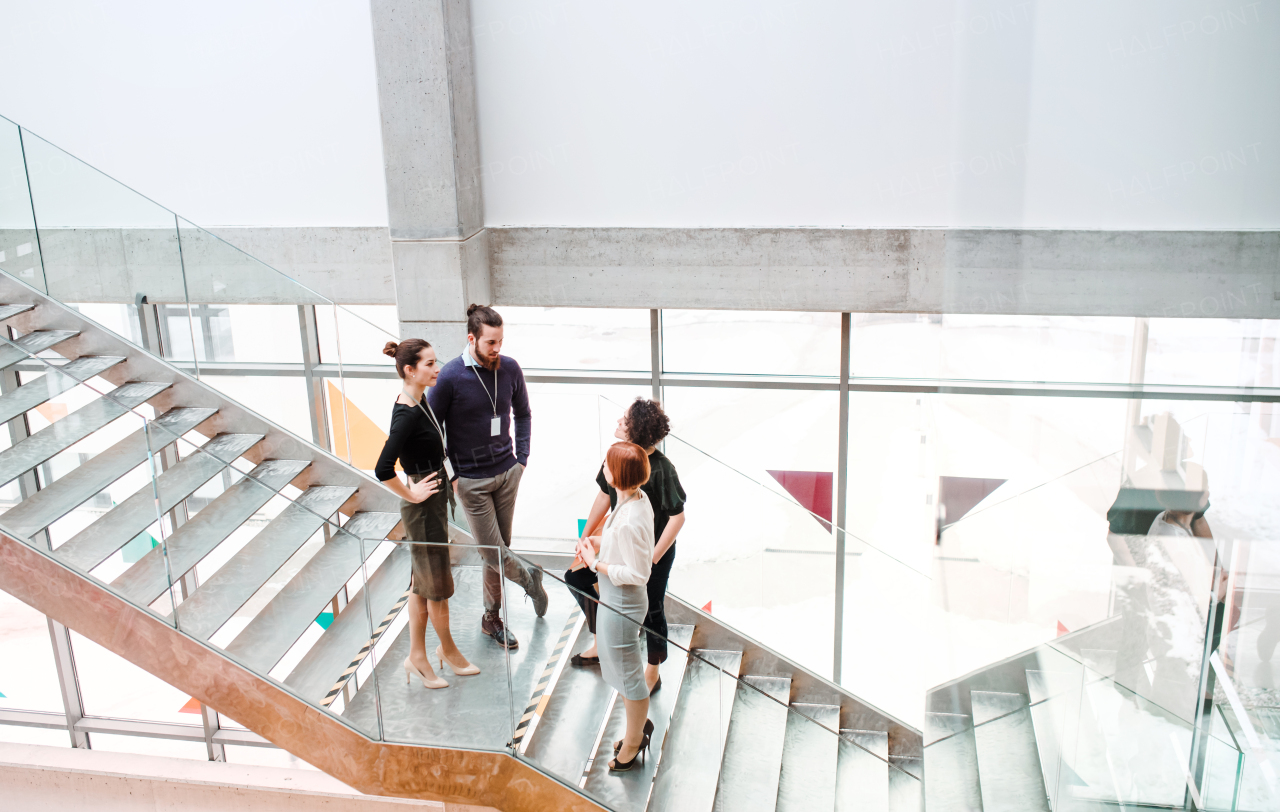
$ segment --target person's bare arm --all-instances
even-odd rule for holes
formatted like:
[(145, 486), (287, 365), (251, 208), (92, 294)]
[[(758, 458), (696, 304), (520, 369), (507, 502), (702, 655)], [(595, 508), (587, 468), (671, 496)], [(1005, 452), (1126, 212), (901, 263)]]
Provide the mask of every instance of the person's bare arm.
[[(592, 537), (598, 525), (602, 523), (609, 507), (609, 496), (603, 492), (598, 492), (591, 508), (580, 539), (588, 539)], [(575, 570), (581, 569), (586, 565), (579, 555), (575, 557), (570, 569)], [(599, 545), (598, 539), (594, 544), (594, 548), (598, 551)]]
[(610, 503), (609, 495), (600, 490), (596, 495), (580, 537), (585, 538), (596, 534), (598, 527), (603, 521), (609, 509)]
[(685, 514), (683, 512), (670, 517), (661, 537), (655, 546), (653, 560), (655, 564), (662, 558), (674, 543), (679, 532), (685, 521)]
[(1205, 516), (1202, 515), (1192, 522), (1192, 532), (1193, 536), (1203, 538), (1213, 538), (1212, 532)]

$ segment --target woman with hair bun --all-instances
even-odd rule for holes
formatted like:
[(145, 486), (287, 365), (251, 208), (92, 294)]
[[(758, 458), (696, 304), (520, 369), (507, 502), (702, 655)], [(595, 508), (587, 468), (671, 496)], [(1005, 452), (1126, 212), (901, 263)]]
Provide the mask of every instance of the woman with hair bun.
[[(439, 372), (435, 352), (429, 343), (418, 338), (386, 343), (383, 353), (395, 359), (396, 370), (404, 384), (394, 406), (389, 434), (374, 471), (379, 480), (402, 499), (401, 512), (408, 542), (420, 542), (412, 545), (412, 575), (409, 604), (410, 652), (403, 664), (408, 682), (415, 673), (427, 688), (446, 688), (449, 684), (434, 672), (426, 650), (425, 631), (429, 619), (440, 641), (434, 652), (441, 669), (446, 661), (457, 676), (471, 675), (480, 673), (457, 648), (450, 631), (448, 599), (455, 593), (448, 548), (448, 511), (453, 502), (453, 491), (447, 487), (446, 451), (443, 432), (423, 394), (427, 388), (435, 385)], [(411, 484), (403, 484), (394, 471), (398, 459)]]

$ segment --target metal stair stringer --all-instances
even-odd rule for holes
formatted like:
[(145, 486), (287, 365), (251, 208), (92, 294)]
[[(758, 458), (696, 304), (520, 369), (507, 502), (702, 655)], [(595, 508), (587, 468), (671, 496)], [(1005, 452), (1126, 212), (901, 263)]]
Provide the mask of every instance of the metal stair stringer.
[(325, 712), (302, 701), (271, 680), (246, 669), (210, 645), (194, 639), (54, 559), (50, 553), (0, 531), (0, 588), (32, 607), (240, 723), (275, 744), (364, 793), (463, 804), (481, 804), (514, 812), (540, 812), (547, 809), (592, 812), (605, 809), (572, 789), (503, 752), (457, 750), (374, 741)]

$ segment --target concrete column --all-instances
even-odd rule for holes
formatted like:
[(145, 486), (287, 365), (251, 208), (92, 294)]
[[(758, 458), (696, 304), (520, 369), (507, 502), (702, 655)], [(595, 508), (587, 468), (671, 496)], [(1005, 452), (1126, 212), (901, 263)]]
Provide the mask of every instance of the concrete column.
[(435, 345), (441, 359), (457, 356), (465, 345), (465, 313), (468, 303), (490, 303), (488, 236), (484, 228), (469, 5), (468, 0), (372, 0), (371, 4), (395, 286), (401, 337), (423, 337)]

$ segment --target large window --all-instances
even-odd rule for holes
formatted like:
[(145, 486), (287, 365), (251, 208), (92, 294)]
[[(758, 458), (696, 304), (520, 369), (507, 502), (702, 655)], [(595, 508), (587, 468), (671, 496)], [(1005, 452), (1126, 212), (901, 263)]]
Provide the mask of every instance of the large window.
[[(499, 307), (507, 324), (505, 349), (525, 369), (534, 414), (532, 450), (514, 525), (516, 550), (541, 554), (570, 552), (597, 491), (594, 478), (621, 413), (635, 397), (659, 397), (673, 427), (662, 449), (676, 463), (688, 500), (670, 592), (908, 722), (919, 723), (926, 688), (1112, 616), (1119, 576), (1107, 519), (1120, 491), (1150, 478), (1152, 428), (1176, 433), (1179, 470), (1198, 465), (1211, 484), (1208, 517), (1218, 537), (1268, 539), (1275, 535), (1274, 500), (1265, 489), (1280, 480), (1280, 418), (1274, 397), (1280, 376), (1280, 321), (1220, 319), (612, 310)], [(174, 363), (274, 422), (370, 472), (383, 443), (400, 383), (380, 346), (396, 327), (394, 307), (337, 308), (307, 304), (208, 305), (170, 320), (172, 305), (80, 304), (79, 310), (132, 341), (159, 340)], [(185, 696), (75, 634), (65, 636), (73, 667), (58, 669), (54, 655), (58, 632), (38, 613), (0, 595), (1, 707), (24, 728), (0, 724), (0, 735), (13, 740), (46, 740), (53, 729), (66, 743), (64, 693), (79, 696), (105, 748), (155, 749), (136, 734), (186, 738), (187, 755), (203, 758), (208, 730)], [(1232, 655), (1247, 660), (1270, 605), (1255, 589), (1231, 632), (1251, 641)], [(244, 745), (249, 734), (225, 718), (221, 728), (241, 737), (220, 750), (226, 758), (289, 762), (283, 753)], [(52, 529), (55, 545), (109, 506), (91, 502)], [(71, 389), (33, 418), (33, 430), (54, 420), (87, 393)], [(189, 501), (193, 512), (229, 483), (217, 479)], [(37, 474), (48, 482), (73, 463), (55, 458)], [(14, 485), (0, 492), (3, 505), (19, 498)], [(850, 358), (843, 395), (841, 354)]]

